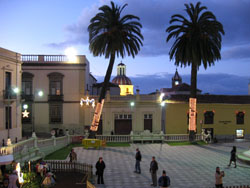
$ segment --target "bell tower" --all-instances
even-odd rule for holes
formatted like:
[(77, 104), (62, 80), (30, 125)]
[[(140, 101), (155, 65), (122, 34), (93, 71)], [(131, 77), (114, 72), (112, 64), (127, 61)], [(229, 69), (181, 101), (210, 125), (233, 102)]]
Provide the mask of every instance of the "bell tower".
[(182, 84), (182, 79), (178, 73), (177, 68), (176, 69), (175, 75), (172, 77), (172, 88), (178, 85)]

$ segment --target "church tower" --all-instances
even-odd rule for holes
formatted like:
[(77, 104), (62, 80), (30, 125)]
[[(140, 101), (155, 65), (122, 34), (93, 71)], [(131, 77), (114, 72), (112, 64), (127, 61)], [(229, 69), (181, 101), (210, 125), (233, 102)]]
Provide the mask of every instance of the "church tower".
[(182, 84), (182, 79), (178, 73), (177, 68), (175, 74), (172, 78), (172, 88), (178, 85)]
[(123, 96), (129, 95), (133, 95), (133, 86), (131, 81), (126, 75), (126, 65), (121, 62), (121, 63), (117, 65), (117, 75), (112, 81), (112, 83), (118, 84), (120, 88), (120, 95)]

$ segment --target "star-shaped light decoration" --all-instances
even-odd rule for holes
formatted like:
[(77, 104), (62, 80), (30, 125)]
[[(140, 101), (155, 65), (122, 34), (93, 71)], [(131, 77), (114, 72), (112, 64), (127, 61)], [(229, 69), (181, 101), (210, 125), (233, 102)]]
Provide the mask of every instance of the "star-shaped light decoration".
[(88, 97), (85, 99), (81, 98), (80, 103), (81, 106), (83, 106), (83, 103), (87, 103), (85, 104), (89, 106), (90, 103), (94, 109), (95, 105), (95, 100), (93, 99), (89, 99), (89, 97)]
[(26, 109), (23, 113), (22, 111), (23, 118), (28, 118), (30, 113), (30, 111), (29, 113)]

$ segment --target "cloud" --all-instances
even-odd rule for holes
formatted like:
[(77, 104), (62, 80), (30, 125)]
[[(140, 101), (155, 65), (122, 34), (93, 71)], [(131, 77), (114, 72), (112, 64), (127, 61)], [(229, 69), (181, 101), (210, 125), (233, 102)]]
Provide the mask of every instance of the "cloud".
[[(198, 78), (197, 87), (202, 90), (202, 93), (218, 94), (225, 95), (248, 95), (248, 87), (249, 77), (239, 76), (228, 74), (198, 74)], [(170, 88), (172, 84), (172, 80), (173, 74), (161, 72), (162, 73), (158, 73), (149, 75), (138, 75), (130, 78), (133, 84), (135, 89), (140, 89), (140, 93), (147, 94), (151, 93), (156, 91), (156, 89), (160, 90), (162, 88)], [(190, 84), (190, 75), (181, 75), (183, 82)], [(99, 82), (103, 82), (104, 77), (98, 76), (96, 77)], [(114, 78), (112, 76), (111, 80)]]
[[(143, 26), (142, 33), (144, 36), (143, 46), (139, 54), (141, 56), (159, 56), (168, 54), (173, 41), (166, 43), (166, 38), (167, 36), (166, 29), (169, 25), (170, 18), (174, 14), (179, 14), (186, 15), (184, 3), (188, 3), (191, 1), (181, 0), (159, 0), (155, 1), (149, 0), (118, 0), (114, 2), (119, 5), (128, 4), (128, 5), (124, 10), (124, 14), (133, 14), (139, 17)], [(246, 53), (249, 48), (250, 38), (249, 32), (250, 30), (250, 13), (249, 9), (250, 5), (250, 1), (242, 0), (222, 0), (218, 1), (214, 0), (209, 1), (201, 0), (202, 5), (206, 6), (208, 10), (213, 12), (217, 18), (223, 25), (226, 34), (223, 36), (222, 45), (223, 52), (222, 55), (222, 59), (233, 59), (250, 58), (250, 53)], [(89, 24), (89, 20), (97, 13), (100, 6), (104, 4), (110, 4), (110, 2), (105, 0), (92, 4), (92, 6), (83, 8), (81, 13), (77, 22), (69, 25), (64, 28), (68, 35), (64, 42), (54, 43), (49, 44), (50, 47), (58, 48), (61, 46), (65, 46), (68, 44), (88, 44), (88, 33), (87, 28)], [(198, 1), (191, 0), (194, 4)], [(235, 49), (239, 47), (241, 49)]]

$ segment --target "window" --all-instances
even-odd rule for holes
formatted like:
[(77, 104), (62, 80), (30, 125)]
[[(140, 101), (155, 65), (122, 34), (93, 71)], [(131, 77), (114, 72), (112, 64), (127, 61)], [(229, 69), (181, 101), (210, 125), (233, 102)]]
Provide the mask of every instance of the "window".
[(32, 81), (22, 81), (22, 91), (24, 95), (32, 95)]
[(244, 130), (242, 129), (237, 129), (236, 132), (236, 138), (239, 139), (243, 139), (244, 137)]
[(150, 114), (144, 114), (144, 119), (152, 119), (152, 116), (154, 115)]
[(54, 95), (61, 95), (61, 82), (59, 81), (51, 81), (50, 86), (51, 84), (51, 88), (49, 89), (51, 89), (51, 93), (49, 94)]
[(214, 112), (212, 111), (206, 111), (204, 114), (204, 124), (213, 124), (214, 122)]
[(12, 127), (12, 117), (11, 119), (12, 115), (12, 110), (11, 106), (6, 106), (5, 109), (5, 121), (6, 129), (11, 129)]
[(9, 72), (5, 72), (5, 90), (8, 91), (11, 89), (11, 73)]
[(132, 119), (132, 115), (130, 114), (115, 114), (115, 119)]
[(237, 112), (236, 115), (236, 124), (244, 124), (244, 112)]
[(49, 77), (49, 81), (50, 95), (63, 95), (63, 79), (64, 75), (60, 73), (54, 72), (55, 73), (51, 73), (47, 76)]
[(63, 108), (62, 110), (63, 106), (62, 103), (50, 103), (50, 114), (49, 112), (50, 118), (50, 123), (53, 124), (59, 123), (60, 125), (62, 122), (62, 116)]
[(30, 73), (26, 72), (25, 71), (22, 75), (22, 94), (25, 95), (32, 95), (32, 84), (34, 75)]

